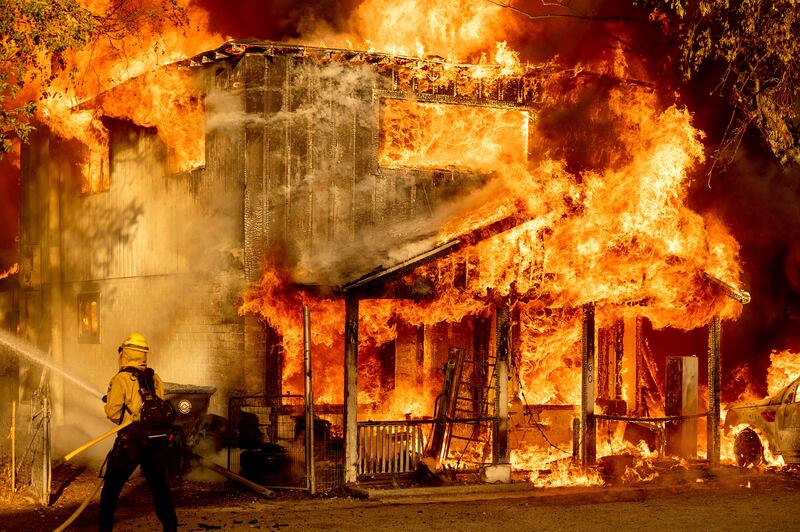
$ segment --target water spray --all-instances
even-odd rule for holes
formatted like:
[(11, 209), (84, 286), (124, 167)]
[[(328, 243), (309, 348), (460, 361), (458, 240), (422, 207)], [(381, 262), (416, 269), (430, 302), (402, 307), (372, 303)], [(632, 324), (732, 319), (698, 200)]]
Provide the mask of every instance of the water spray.
[(4, 345), (14, 352), (23, 357), (62, 376), (100, 400), (104, 394), (82, 379), (70, 373), (50, 359), (47, 354), (29, 343), (6, 331), (0, 330), (0, 345)]

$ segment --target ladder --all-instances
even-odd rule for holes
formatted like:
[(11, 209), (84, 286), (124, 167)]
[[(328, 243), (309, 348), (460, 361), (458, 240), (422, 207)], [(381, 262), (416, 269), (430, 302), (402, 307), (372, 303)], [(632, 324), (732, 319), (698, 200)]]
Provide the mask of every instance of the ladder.
[(452, 382), (449, 390), (445, 389), (443, 393), (448, 394), (445, 438), (441, 455), (442, 461), (456, 461), (456, 468), (462, 463), (484, 464), (491, 446), (487, 446), (496, 420), (496, 410), (495, 406), (496, 386), (495, 357), (485, 354), (473, 353), (470, 357), (470, 352), (462, 348), (450, 348), (450, 363), (454, 362)]

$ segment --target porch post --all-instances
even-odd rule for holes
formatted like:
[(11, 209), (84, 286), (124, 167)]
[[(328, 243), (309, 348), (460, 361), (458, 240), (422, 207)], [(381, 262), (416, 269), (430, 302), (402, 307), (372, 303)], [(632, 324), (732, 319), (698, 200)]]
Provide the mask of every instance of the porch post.
[(721, 364), (721, 320), (720, 316), (715, 316), (709, 325), (708, 347), (708, 405), (707, 428), (707, 458), (711, 466), (719, 466), (720, 456), (720, 418), (721, 414), (720, 405), (721, 376), (720, 372)]
[(582, 388), (581, 401), (581, 434), (580, 443), (582, 462), (583, 467), (593, 465), (596, 460), (596, 430), (594, 414), (595, 393), (595, 359), (595, 312), (594, 305), (590, 303), (583, 306), (582, 344), (582, 357), (581, 361), (582, 379), (581, 384)]
[(305, 376), (304, 383), (305, 411), (305, 450), (307, 487), (311, 494), (315, 494), (316, 490), (315, 465), (314, 442), (314, 427), (312, 373), (311, 354), (311, 333), (310, 312), (307, 306), (303, 304), (304, 355), (304, 372)]
[(495, 367), (496, 377), (495, 411), (498, 418), (495, 428), (493, 446), (493, 464), (508, 464), (510, 460), (508, 443), (509, 429), (508, 368), (509, 360), (511, 323), (508, 303), (504, 301), (496, 307), (496, 363)]
[(358, 328), (359, 306), (358, 300), (353, 296), (347, 296), (345, 300), (344, 382), (344, 404), (343, 429), (345, 438), (344, 445), (344, 454), (345, 462), (344, 467), (345, 483), (355, 483), (357, 479), (358, 449), (357, 432), (357, 418), (358, 396), (357, 378), (358, 368)]

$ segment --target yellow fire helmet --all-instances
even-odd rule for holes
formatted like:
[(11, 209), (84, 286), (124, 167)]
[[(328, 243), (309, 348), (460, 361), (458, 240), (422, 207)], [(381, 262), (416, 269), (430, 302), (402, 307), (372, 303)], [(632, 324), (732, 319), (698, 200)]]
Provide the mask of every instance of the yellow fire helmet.
[(120, 350), (124, 348), (130, 349), (147, 353), (149, 351), (149, 347), (148, 343), (146, 339), (142, 334), (138, 333), (131, 333), (124, 341), (120, 347)]

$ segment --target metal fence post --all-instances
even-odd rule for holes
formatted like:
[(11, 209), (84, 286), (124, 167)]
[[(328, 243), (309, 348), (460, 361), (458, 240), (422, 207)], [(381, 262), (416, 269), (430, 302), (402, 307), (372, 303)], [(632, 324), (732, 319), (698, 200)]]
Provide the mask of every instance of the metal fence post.
[(11, 494), (15, 493), (16, 479), (16, 405), (17, 405), (16, 401), (12, 401), (12, 415), (10, 435), (11, 443)]
[(304, 349), (305, 393), (305, 442), (306, 470), (307, 486), (311, 494), (315, 493), (316, 488), (314, 446), (314, 426), (313, 403), (312, 377), (311, 358), (311, 336), (310, 313), (307, 306), (303, 304)]
[(41, 503), (46, 506), (49, 505), (50, 499), (52, 467), (51, 458), (51, 437), (50, 430), (51, 408), (49, 399), (46, 394), (43, 398), (42, 409), (43, 420), (42, 449), (42, 483), (40, 495)]

